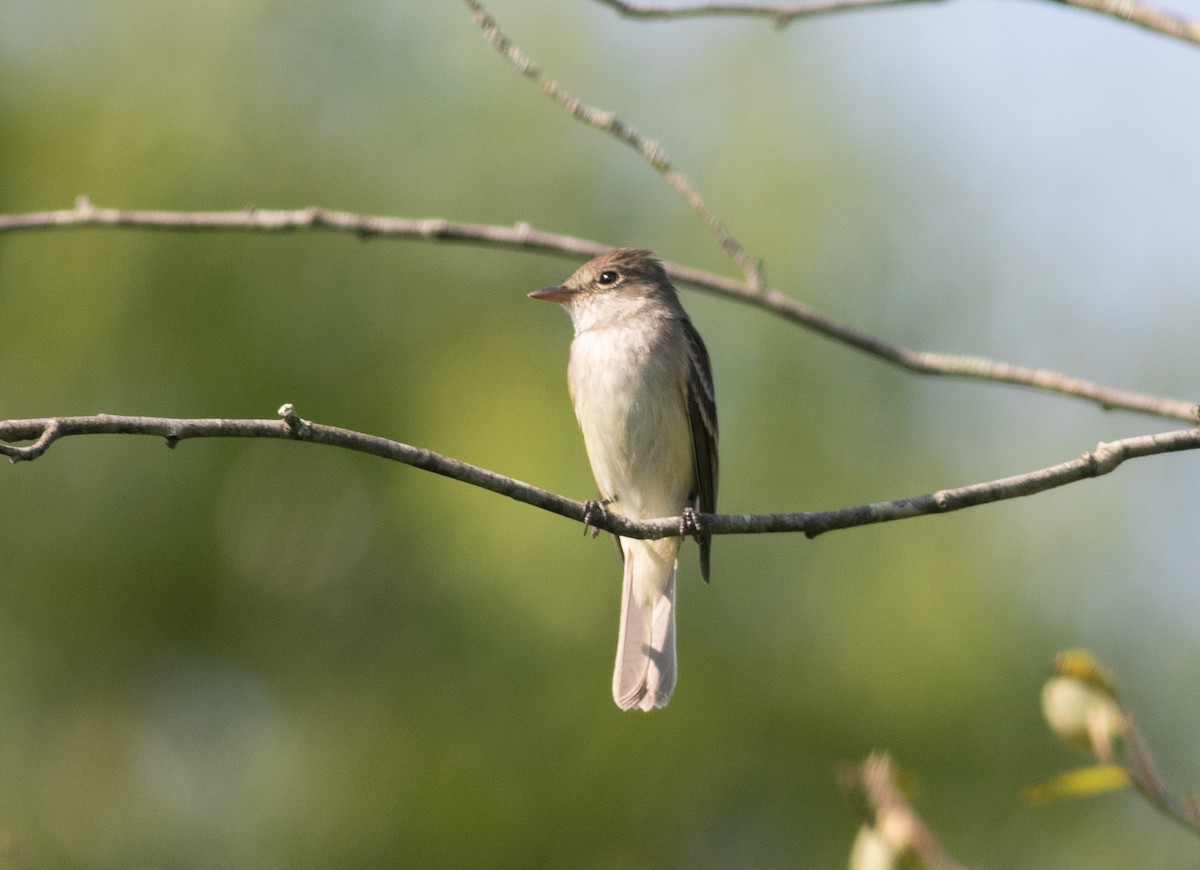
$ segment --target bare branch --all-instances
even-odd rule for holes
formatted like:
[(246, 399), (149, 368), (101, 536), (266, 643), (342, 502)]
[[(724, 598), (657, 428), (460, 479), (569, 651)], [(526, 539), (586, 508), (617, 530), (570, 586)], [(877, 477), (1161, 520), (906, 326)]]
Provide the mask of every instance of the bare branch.
[(667, 6), (650, 3), (635, 3), (622, 0), (596, 0), (626, 17), (646, 20), (655, 19), (659, 20), (710, 17), (742, 17), (770, 19), (776, 26), (782, 28), (799, 19), (844, 11), (923, 2), (937, 2), (937, 0), (814, 0), (808, 3), (792, 4), (749, 4), (701, 3), (690, 6)]
[[(149, 435), (164, 438), (170, 448), (184, 439), (222, 437), (274, 438), (336, 446), (396, 461), (463, 482), (624, 537), (650, 539), (678, 536), (682, 517), (656, 518), (635, 523), (611, 511), (596, 516), (587, 505), (515, 479), (425, 449), (355, 431), (301, 420), (289, 403), (279, 409), (280, 419), (189, 419), (136, 416), (98, 415), (0, 421), (0, 452), (13, 462), (30, 461), (43, 455), (52, 443), (67, 436), (105, 434)], [(705, 534), (734, 534), (800, 532), (811, 538), (828, 531), (947, 512), (1032, 494), (1112, 472), (1127, 459), (1200, 448), (1200, 427), (1130, 438), (1104, 444), (1072, 461), (1015, 476), (896, 500), (828, 511), (783, 514), (699, 515)], [(33, 440), (25, 447), (13, 446), (11, 442)]]
[(661, 143), (645, 138), (610, 112), (586, 105), (567, 92), (554, 80), (546, 76), (539, 67), (520, 51), (500, 29), (494, 18), (475, 0), (465, 0), (488, 42), (502, 54), (522, 73), (578, 120), (603, 131), (633, 148), (682, 196), (713, 232), (722, 248), (742, 270), (750, 287), (761, 289), (765, 284), (761, 262), (749, 255), (727, 227), (705, 202), (688, 176), (674, 168)]
[(955, 511), (979, 505), (1035, 494), (1082, 480), (1110, 473), (1128, 459), (1165, 453), (1200, 448), (1200, 429), (1192, 428), (1135, 437), (1099, 444), (1096, 449), (1068, 462), (1005, 478), (889, 501), (817, 513), (729, 516), (704, 518), (705, 530), (716, 534), (789, 531), (802, 531), (810, 538), (828, 531), (925, 515)]
[(1129, 22), (1150, 31), (1200, 46), (1200, 22), (1186, 19), (1160, 8), (1131, 0), (1053, 0), (1064, 5), (1095, 12), (1120, 20)]
[[(844, 11), (884, 7), (921, 2), (936, 2), (936, 0), (814, 0), (808, 3), (792, 4), (748, 4), (702, 3), (690, 6), (667, 6), (656, 4), (627, 2), (623, 0), (597, 0), (624, 16), (639, 19), (674, 19), (719, 16), (753, 17), (770, 19), (780, 29), (799, 19)], [(1161, 35), (1200, 45), (1200, 23), (1186, 19), (1163, 9), (1133, 0), (1051, 0), (1062, 5), (1090, 11), (1133, 24)]]
[(1196, 403), (1115, 389), (1053, 371), (1028, 368), (968, 355), (951, 355), (915, 350), (892, 344), (823, 315), (804, 303), (774, 290), (756, 290), (741, 283), (676, 264), (665, 264), (672, 277), (699, 289), (737, 298), (781, 316), (825, 336), (915, 373), (997, 382), (1029, 387), (1087, 400), (1105, 409), (1122, 409), (1190, 423), (1200, 422), (1200, 407)]
[(298, 417), (290, 403), (279, 409), (280, 419), (190, 419), (100, 414), (96, 415), (0, 421), (0, 441), (9, 442), (34, 439), (32, 444), (22, 447), (0, 443), (0, 454), (7, 455), (13, 463), (32, 460), (42, 456), (53, 442), (68, 436), (106, 434), (145, 435), (161, 437), (172, 448), (185, 439), (235, 437), (292, 440), (335, 446), (396, 461), (476, 486), (582, 522), (585, 505), (531, 485), (431, 451), (356, 431), (309, 422)]
[(0, 215), (0, 232), (100, 227), (173, 231), (240, 231), (278, 233), (300, 230), (321, 230), (350, 233), (364, 239), (375, 237), (398, 237), (525, 249), (587, 259), (609, 250), (612, 246), (570, 236), (537, 230), (522, 221), (511, 227), (454, 222), (439, 218), (410, 218), (356, 214), (313, 206), (301, 209), (277, 210), (249, 207), (235, 211), (207, 212), (186, 212), (151, 210), (122, 210), (95, 206), (87, 196), (79, 196), (73, 209)]
[[(247, 209), (229, 212), (127, 211), (94, 206), (86, 197), (80, 197), (74, 209), (20, 214), (0, 215), (0, 232), (96, 227), (129, 228), (177, 231), (224, 231), (281, 232), (308, 230), (347, 232), (367, 239), (375, 236), (525, 249), (586, 260), (608, 250), (611, 246), (580, 238), (538, 230), (523, 222), (511, 227), (454, 222), (439, 218), (423, 219), (362, 215), (314, 207), (295, 210)], [(1127, 410), (1190, 423), (1200, 422), (1200, 410), (1197, 403), (1114, 389), (1052, 371), (1032, 369), (972, 356), (950, 355), (914, 350), (887, 342), (820, 314), (808, 305), (775, 290), (756, 290), (742, 282), (668, 261), (665, 265), (672, 278), (709, 293), (743, 301), (914, 373), (997, 382), (1029, 387), (1090, 401), (1103, 408)]]

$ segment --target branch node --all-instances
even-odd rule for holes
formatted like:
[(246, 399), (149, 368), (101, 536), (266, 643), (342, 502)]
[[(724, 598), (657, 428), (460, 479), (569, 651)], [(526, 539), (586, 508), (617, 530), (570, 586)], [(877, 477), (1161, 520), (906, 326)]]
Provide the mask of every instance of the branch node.
[(61, 436), (61, 425), (58, 420), (48, 420), (38, 438), (30, 445), (23, 447), (17, 447), (6, 444), (0, 444), (0, 452), (9, 457), (11, 463), (34, 460), (44, 454), (52, 442)]
[(311, 430), (311, 423), (299, 417), (295, 412), (293, 403), (284, 403), (278, 410), (278, 414), (282, 419), (285, 425), (292, 435), (298, 438), (303, 438), (307, 436)]
[(436, 218), (419, 221), (418, 233), (423, 237), (431, 239), (441, 239), (446, 235), (448, 228), (448, 223), (445, 219)]
[(1120, 442), (1103, 443), (1098, 444), (1092, 455), (1092, 462), (1097, 474), (1105, 474), (1112, 471), (1123, 462), (1126, 457), (1125, 448)]

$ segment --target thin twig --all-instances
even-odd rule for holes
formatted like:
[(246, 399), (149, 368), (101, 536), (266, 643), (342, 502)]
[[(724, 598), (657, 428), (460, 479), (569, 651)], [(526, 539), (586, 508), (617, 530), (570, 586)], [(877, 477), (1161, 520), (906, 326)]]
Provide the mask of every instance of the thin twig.
[(1123, 21), (1127, 21), (1144, 29), (1196, 45), (1200, 45), (1200, 22), (1186, 19), (1160, 8), (1131, 0), (1053, 0), (1063, 5), (1094, 12)]
[(781, 316), (825, 336), (915, 373), (991, 381), (1029, 387), (1088, 400), (1105, 409), (1122, 409), (1192, 423), (1200, 422), (1200, 407), (1197, 403), (1114, 389), (1053, 371), (1028, 368), (968, 355), (951, 355), (911, 349), (890, 343), (819, 313), (806, 304), (775, 290), (756, 290), (738, 282), (676, 264), (665, 264), (672, 277), (699, 289), (737, 298)]
[(761, 262), (749, 255), (725, 224), (706, 203), (688, 176), (674, 168), (663, 147), (659, 142), (644, 137), (609, 111), (600, 110), (583, 103), (550, 78), (503, 33), (494, 19), (477, 0), (464, 0), (488, 42), (514, 65), (516, 69), (580, 121), (605, 132), (633, 148), (681, 195), (710, 228), (722, 248), (742, 270), (750, 287), (762, 289), (765, 283)]
[(783, 28), (797, 19), (857, 9), (865, 9), (921, 2), (937, 2), (937, 0), (814, 0), (808, 3), (778, 4), (748, 4), (704, 3), (688, 6), (667, 6), (658, 4), (625, 2), (621, 0), (597, 0), (602, 4), (612, 8), (624, 17), (647, 20), (662, 20), (707, 17), (745, 17), (770, 19), (776, 26)]
[[(681, 517), (658, 518), (635, 522), (609, 511), (598, 517), (584, 502), (572, 500), (524, 482), (425, 449), (360, 432), (299, 419), (290, 404), (282, 406), (279, 419), (192, 419), (137, 416), (95, 415), (0, 421), (0, 442), (0, 452), (13, 462), (30, 461), (43, 455), (53, 442), (68, 436), (106, 434), (150, 435), (164, 438), (171, 448), (185, 439), (221, 437), (271, 438), (326, 444), (393, 460), (464, 482), (624, 537), (650, 539), (677, 536)], [(1106, 442), (1075, 460), (1006, 478), (895, 500), (829, 511), (781, 514), (699, 515), (706, 534), (734, 534), (800, 532), (811, 538), (824, 532), (947, 512), (1036, 493), (1111, 472), (1128, 459), (1200, 448), (1200, 429), (1194, 428)], [(11, 442), (33, 440), (27, 447), (13, 446)]]
[(285, 210), (250, 207), (235, 211), (189, 212), (154, 210), (124, 210), (95, 206), (87, 196), (79, 196), (73, 209), (0, 215), (0, 232), (99, 227), (177, 231), (240, 231), (279, 233), (300, 230), (321, 230), (350, 233), (364, 239), (375, 237), (398, 237), (525, 249), (580, 258), (592, 257), (609, 250), (611, 246), (562, 234), (540, 231), (521, 221), (512, 227), (454, 222), (439, 218), (410, 218), (359, 214), (318, 207)]
[(280, 419), (176, 418), (107, 414), (0, 421), (0, 442), (34, 440), (27, 446), (0, 443), (0, 455), (7, 455), (13, 463), (33, 460), (43, 455), (53, 442), (69, 436), (109, 434), (156, 436), (165, 439), (167, 446), (173, 448), (181, 441), (200, 438), (265, 438), (311, 442), (343, 448), (399, 462), (476, 486), (573, 519), (583, 520), (584, 504), (525, 483), (431, 451), (383, 438), (347, 429), (314, 423), (297, 417), (291, 403), (279, 408)]
[[(0, 232), (96, 227), (150, 229), (176, 231), (241, 231), (274, 233), (304, 230), (347, 232), (363, 237), (396, 237), (531, 250), (581, 259), (590, 258), (610, 249), (608, 245), (575, 237), (538, 230), (523, 222), (511, 227), (454, 222), (439, 218), (423, 219), (362, 215), (315, 207), (293, 210), (247, 209), (229, 212), (128, 211), (98, 207), (82, 196), (73, 209), (0, 216)], [(741, 282), (676, 263), (664, 264), (672, 278), (706, 292), (743, 301), (914, 373), (997, 382), (1029, 387), (1090, 401), (1106, 409), (1122, 409), (1190, 423), (1200, 422), (1200, 410), (1195, 403), (1110, 388), (1052, 371), (1026, 368), (976, 357), (925, 352), (895, 345), (822, 315), (806, 304), (775, 290), (756, 290)]]
[[(756, 17), (768, 19), (781, 28), (799, 19), (845, 11), (885, 7), (920, 2), (937, 2), (937, 0), (814, 0), (808, 3), (792, 4), (748, 4), (702, 3), (689, 6), (665, 6), (660, 4), (627, 2), (623, 0), (597, 0), (629, 18), (662, 20), (716, 16)], [(1129, 22), (1149, 31), (1200, 46), (1200, 23), (1136, 0), (1051, 0), (1058, 4), (1098, 13), (1117, 20)]]
[(1191, 801), (1195, 800), (1188, 794), (1182, 800), (1168, 791), (1159, 770), (1158, 765), (1143, 734), (1130, 717), (1124, 744), (1129, 762), (1128, 766), (1131, 784), (1138, 793), (1160, 813), (1195, 834), (1200, 834), (1200, 820)]

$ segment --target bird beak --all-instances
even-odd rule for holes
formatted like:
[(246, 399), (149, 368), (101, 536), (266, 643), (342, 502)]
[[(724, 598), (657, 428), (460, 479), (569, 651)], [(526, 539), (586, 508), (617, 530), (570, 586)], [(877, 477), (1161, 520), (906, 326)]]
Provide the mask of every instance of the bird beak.
[(562, 302), (574, 295), (574, 291), (569, 289), (564, 286), (559, 285), (545, 288), (530, 292), (528, 296), (535, 299), (556, 302)]

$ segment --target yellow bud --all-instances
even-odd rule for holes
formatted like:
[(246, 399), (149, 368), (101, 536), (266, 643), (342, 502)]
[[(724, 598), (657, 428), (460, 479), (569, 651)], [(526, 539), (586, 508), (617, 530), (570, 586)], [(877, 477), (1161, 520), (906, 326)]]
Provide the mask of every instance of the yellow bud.
[(1055, 656), (1054, 671), (1057, 676), (1073, 677), (1092, 686), (1114, 698), (1116, 697), (1115, 682), (1110, 670), (1085, 649), (1076, 648), (1062, 651)]

